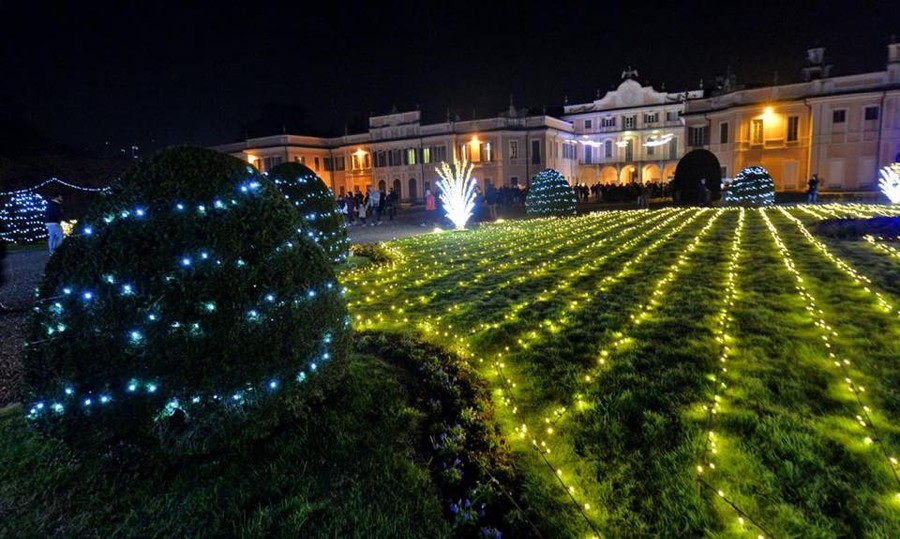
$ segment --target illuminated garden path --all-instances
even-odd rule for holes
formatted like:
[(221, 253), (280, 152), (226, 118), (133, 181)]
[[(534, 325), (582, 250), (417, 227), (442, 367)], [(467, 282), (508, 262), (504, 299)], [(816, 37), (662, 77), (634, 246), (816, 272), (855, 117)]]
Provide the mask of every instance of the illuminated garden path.
[[(838, 255), (834, 242), (812, 236), (808, 227), (821, 217), (882, 215), (880, 206), (817, 206), (764, 210), (676, 210), (608, 213), (563, 220), (519, 221), (459, 234), (430, 234), (388, 244), (398, 261), (343, 274), (356, 328), (413, 332), (456, 350), (479, 367), (494, 389), (499, 424), (527, 476), (525, 497), (540, 519), (562, 536), (655, 534), (761, 536), (845, 535), (859, 529), (870, 535), (897, 536), (900, 529), (900, 487), (892, 461), (900, 439), (900, 382), (896, 296), (884, 277), (900, 269), (898, 260), (857, 241), (881, 266), (855, 268), (857, 260)], [(374, 294), (367, 288), (381, 282), (387, 292)]]

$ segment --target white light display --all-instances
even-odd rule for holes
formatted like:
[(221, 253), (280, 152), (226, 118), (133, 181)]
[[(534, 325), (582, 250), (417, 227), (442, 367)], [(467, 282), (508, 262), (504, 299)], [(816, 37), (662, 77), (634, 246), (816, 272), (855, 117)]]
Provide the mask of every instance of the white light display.
[(892, 204), (900, 204), (900, 163), (894, 163), (881, 169), (880, 174), (879, 184), (882, 191), (888, 198)]
[(441, 179), (436, 183), (440, 191), (440, 196), (447, 216), (454, 224), (457, 230), (462, 230), (470, 217), (474, 208), (476, 182), (471, 176), (473, 165), (464, 160), (462, 161), (454, 160), (452, 165), (445, 162), (435, 169)]

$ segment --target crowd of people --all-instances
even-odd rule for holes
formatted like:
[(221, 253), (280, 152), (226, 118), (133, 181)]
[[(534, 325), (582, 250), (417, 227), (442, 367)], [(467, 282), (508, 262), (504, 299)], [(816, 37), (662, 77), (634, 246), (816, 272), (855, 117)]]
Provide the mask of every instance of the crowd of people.
[(640, 206), (645, 206), (652, 198), (672, 198), (672, 191), (669, 182), (654, 181), (645, 183), (634, 182), (627, 184), (604, 184), (596, 183), (590, 186), (586, 184), (579, 184), (574, 186), (579, 202), (636, 203)]
[[(635, 182), (624, 184), (578, 184), (573, 187), (579, 202), (592, 203), (636, 204), (640, 208), (648, 208), (652, 199), (669, 199), (679, 203), (679, 193), (673, 192), (672, 181), (653, 181), (645, 183)], [(399, 194), (392, 188), (388, 193), (368, 186), (366, 194), (359, 190), (337, 198), (339, 208), (349, 226), (376, 226), (382, 224), (385, 217), (392, 221), (400, 210)], [(527, 187), (505, 185), (498, 188), (489, 183), (484, 190), (477, 186), (472, 219), (474, 222), (495, 220), (502, 214), (514, 213), (515, 208), (524, 206), (528, 191)], [(442, 225), (440, 192), (433, 192), (429, 189), (422, 200), (425, 205), (425, 216), (421, 226)], [(700, 202), (710, 204), (710, 190), (703, 180), (700, 186)], [(818, 179), (810, 181), (810, 200), (815, 201)]]
[(382, 219), (386, 216), (390, 222), (394, 220), (400, 205), (399, 196), (393, 187), (386, 193), (369, 186), (365, 195), (358, 189), (354, 192), (337, 198), (338, 209), (345, 219), (348, 226), (377, 226), (383, 223)]

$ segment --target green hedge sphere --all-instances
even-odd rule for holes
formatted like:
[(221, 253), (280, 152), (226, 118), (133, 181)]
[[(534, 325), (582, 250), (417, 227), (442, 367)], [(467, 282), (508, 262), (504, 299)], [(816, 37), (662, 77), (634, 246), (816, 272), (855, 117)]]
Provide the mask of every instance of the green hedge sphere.
[(47, 265), (31, 321), (25, 355), (26, 380), (30, 399), (26, 407), (27, 418), (37, 427), (79, 445), (91, 447), (121, 443), (158, 443), (160, 434), (166, 446), (197, 451), (262, 435), (286, 400), (302, 394), (304, 381), (323, 365), (342, 358), (348, 351), (349, 318), (331, 266), (322, 249), (306, 236), (297, 213), (274, 184), (239, 159), (203, 148), (168, 149), (136, 165), (96, 204)]
[(338, 263), (345, 261), (349, 254), (349, 239), (344, 218), (338, 209), (333, 192), (326, 186), (323, 180), (310, 169), (301, 163), (286, 163), (275, 166), (268, 174), (298, 211), (306, 224), (307, 234), (322, 247), (333, 262)]

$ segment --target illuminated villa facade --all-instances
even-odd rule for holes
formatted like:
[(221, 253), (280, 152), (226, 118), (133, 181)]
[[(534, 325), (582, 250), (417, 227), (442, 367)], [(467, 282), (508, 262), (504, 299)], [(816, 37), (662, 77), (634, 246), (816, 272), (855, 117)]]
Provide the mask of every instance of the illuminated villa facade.
[(900, 43), (889, 44), (885, 71), (830, 78), (830, 67), (823, 64), (824, 49), (810, 49), (808, 66), (803, 70), (805, 82), (744, 90), (728, 84), (714, 91), (660, 92), (636, 82), (636, 71), (625, 70), (619, 87), (591, 103), (566, 105), (559, 117), (528, 114), (513, 108), (492, 118), (422, 124), (419, 110), (370, 117), (367, 132), (328, 138), (286, 134), (256, 138), (213, 148), (241, 158), (265, 172), (281, 162), (302, 162), (319, 174), (337, 195), (374, 187), (398, 192), (403, 200), (420, 200), (438, 179), (435, 167), (439, 162), (464, 157), (474, 163), (473, 175), (483, 190), (489, 182), (495, 186), (525, 186), (536, 173), (546, 168), (558, 169), (571, 183), (596, 184), (665, 181), (673, 176), (678, 160), (688, 151), (703, 147), (718, 156), (724, 177), (731, 177), (748, 165), (763, 165), (772, 174), (778, 190), (803, 190), (811, 173), (820, 175), (823, 190), (875, 190), (877, 169), (900, 159)]

